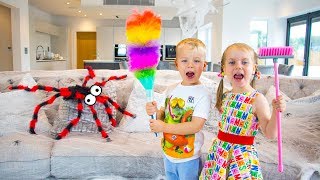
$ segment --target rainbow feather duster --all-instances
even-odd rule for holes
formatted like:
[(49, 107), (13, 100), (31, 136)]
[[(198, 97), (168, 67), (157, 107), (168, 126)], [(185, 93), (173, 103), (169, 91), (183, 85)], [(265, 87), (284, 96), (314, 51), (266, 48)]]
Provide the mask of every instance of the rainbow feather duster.
[[(140, 82), (146, 91), (147, 99), (150, 103), (153, 99), (153, 93), (154, 81), (156, 72), (156, 68), (159, 62), (160, 56), (160, 45), (158, 41), (160, 37), (161, 29), (161, 20), (160, 16), (156, 15), (152, 10), (146, 10), (141, 13), (134, 11), (132, 15), (127, 18), (126, 25), (127, 46), (129, 70), (134, 73), (135, 76)], [(152, 115), (151, 118), (156, 119), (155, 115)]]
[(152, 101), (152, 95), (156, 70), (160, 57), (160, 45), (158, 41), (160, 37), (161, 31), (161, 20), (160, 16), (156, 15), (152, 10), (146, 10), (141, 13), (137, 11), (133, 11), (133, 14), (128, 17), (126, 23), (126, 33), (128, 45), (127, 44), (129, 70), (134, 73), (135, 76), (140, 82), (147, 91), (147, 96), (149, 101)]

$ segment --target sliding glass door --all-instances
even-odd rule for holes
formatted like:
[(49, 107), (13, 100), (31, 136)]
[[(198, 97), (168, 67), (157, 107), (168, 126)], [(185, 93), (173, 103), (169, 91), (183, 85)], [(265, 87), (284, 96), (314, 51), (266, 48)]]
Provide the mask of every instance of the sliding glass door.
[(315, 77), (320, 77), (320, 17), (316, 17), (318, 18), (312, 18), (311, 23), (311, 31), (309, 52), (309, 63), (308, 76)]
[(315, 12), (302, 15), (297, 17), (289, 18), (287, 22), (287, 45), (294, 47), (294, 58), (286, 59), (286, 64), (294, 65), (294, 69), (292, 75), (295, 76), (305, 76), (320, 77), (320, 17), (320, 11)]

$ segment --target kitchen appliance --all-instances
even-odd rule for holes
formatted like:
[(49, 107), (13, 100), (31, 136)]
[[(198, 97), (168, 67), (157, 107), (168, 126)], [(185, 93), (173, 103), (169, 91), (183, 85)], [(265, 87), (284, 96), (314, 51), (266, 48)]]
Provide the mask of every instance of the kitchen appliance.
[(172, 60), (175, 60), (176, 56), (176, 46), (174, 45), (165, 45), (165, 60), (170, 60), (168, 61)]

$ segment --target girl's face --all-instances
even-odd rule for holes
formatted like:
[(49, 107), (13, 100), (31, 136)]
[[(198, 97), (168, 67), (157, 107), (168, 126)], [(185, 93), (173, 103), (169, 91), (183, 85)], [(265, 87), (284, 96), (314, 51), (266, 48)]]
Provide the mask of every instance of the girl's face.
[(194, 47), (190, 46), (192, 45), (184, 44), (177, 49), (177, 54), (175, 62), (177, 70), (178, 70), (182, 79), (182, 85), (183, 85), (187, 86), (200, 84), (199, 80), (202, 73), (205, 69), (206, 65), (205, 58), (205, 50), (201, 47)]
[(253, 55), (247, 51), (236, 48), (230, 48), (226, 54), (225, 61), (223, 66), (223, 70), (224, 72), (231, 84), (234, 92), (242, 93), (245, 92), (252, 91), (253, 89), (250, 85), (250, 83), (256, 70), (256, 66), (254, 62)]

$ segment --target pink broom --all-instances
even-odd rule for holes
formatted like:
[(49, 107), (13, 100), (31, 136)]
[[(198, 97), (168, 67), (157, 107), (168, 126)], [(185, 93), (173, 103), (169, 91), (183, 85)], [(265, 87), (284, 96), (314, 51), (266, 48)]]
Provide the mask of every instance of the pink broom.
[[(152, 10), (146, 10), (141, 13), (134, 11), (133, 14), (128, 17), (126, 23), (126, 33), (128, 45), (127, 44), (128, 56), (129, 70), (134, 73), (135, 77), (140, 81), (146, 91), (147, 98), (148, 102), (153, 101), (153, 92), (155, 75), (157, 66), (160, 59), (160, 45), (158, 41), (160, 37), (161, 29), (161, 20), (160, 16), (156, 15)], [(151, 118), (156, 119), (155, 115), (152, 115)]]
[[(274, 67), (275, 86), (276, 90), (276, 99), (279, 95), (279, 86), (278, 67), (278, 58), (293, 58), (293, 48), (291, 47), (263, 47), (259, 49), (259, 58), (262, 59), (273, 59)], [(277, 110), (276, 118), (277, 116), (278, 140), (278, 170), (279, 172), (283, 172), (282, 152), (282, 143), (281, 124), (281, 112)]]

